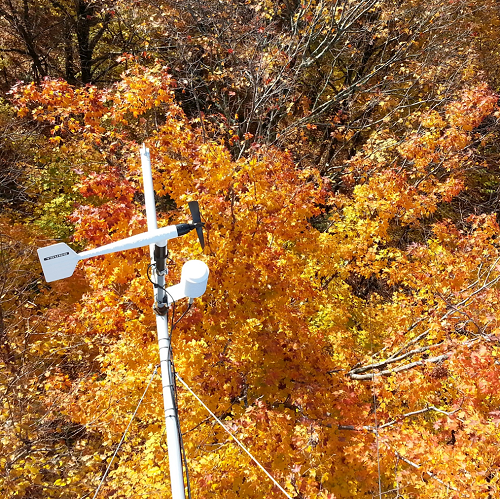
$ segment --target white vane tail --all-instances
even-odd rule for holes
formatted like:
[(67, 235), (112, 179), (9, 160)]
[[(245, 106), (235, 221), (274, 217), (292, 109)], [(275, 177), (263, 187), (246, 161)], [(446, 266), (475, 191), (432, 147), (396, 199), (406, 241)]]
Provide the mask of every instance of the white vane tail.
[(77, 253), (70, 248), (66, 243), (59, 243), (47, 247), (41, 248), (37, 250), (38, 254), (46, 281), (49, 282), (70, 277), (73, 273), (80, 258)]

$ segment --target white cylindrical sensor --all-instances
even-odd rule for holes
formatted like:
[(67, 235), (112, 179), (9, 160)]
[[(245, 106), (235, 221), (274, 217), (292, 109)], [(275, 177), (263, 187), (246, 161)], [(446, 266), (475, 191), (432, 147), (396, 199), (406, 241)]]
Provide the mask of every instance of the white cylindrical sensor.
[(181, 275), (181, 285), (184, 291), (184, 296), (191, 298), (197, 298), (203, 295), (206, 290), (209, 272), (208, 266), (203, 262), (199, 260), (192, 260), (185, 263), (182, 268)]

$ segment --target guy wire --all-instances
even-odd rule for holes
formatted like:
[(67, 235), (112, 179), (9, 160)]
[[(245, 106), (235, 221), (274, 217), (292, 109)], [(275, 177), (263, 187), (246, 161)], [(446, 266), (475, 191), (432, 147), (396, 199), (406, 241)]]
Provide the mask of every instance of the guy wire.
[(134, 412), (127, 426), (117, 447), (114, 452), (112, 457), (102, 478), (96, 491), (93, 497), (95, 499), (97, 496), (109, 472), (111, 466), (126, 436), (129, 429), (148, 390), (158, 369), (159, 365), (156, 365), (150, 379), (148, 384), (145, 389)]
[(285, 490), (277, 481), (264, 467), (250, 452), (239, 440), (207, 406), (193, 391), (181, 377), (176, 373), (176, 376), (182, 384), (191, 394), (207, 411), (215, 420), (229, 435), (236, 443), (256, 464), (268, 477), (273, 483), (277, 488), (279, 488), (288, 499), (292, 499), (288, 493)]

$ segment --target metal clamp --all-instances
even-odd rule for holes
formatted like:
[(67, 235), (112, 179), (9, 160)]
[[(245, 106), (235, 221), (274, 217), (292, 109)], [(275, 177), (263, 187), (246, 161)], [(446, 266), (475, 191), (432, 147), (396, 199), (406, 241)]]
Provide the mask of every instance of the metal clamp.
[(168, 312), (168, 308), (169, 308), (167, 303), (159, 303), (155, 301), (153, 308), (154, 311), (156, 315), (161, 316), (166, 316)]

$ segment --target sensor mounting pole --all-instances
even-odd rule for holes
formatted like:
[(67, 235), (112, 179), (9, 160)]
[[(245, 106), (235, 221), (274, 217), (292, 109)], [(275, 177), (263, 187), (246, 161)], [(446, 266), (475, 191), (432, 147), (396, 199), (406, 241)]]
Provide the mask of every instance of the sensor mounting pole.
[[(155, 298), (155, 309), (160, 360), (166, 429), (172, 494), (172, 499), (185, 499), (185, 491), (181, 453), (179, 424), (177, 416), (174, 387), (175, 382), (172, 361), (171, 340), (168, 329), (167, 300), (165, 293), (165, 276), (167, 269), (165, 264), (167, 240), (150, 245), (151, 260), (154, 267), (153, 280), (155, 284), (154, 288)], [(146, 211), (148, 231), (157, 230), (157, 222), (153, 184), (149, 149), (143, 145), (140, 151), (144, 186)]]

